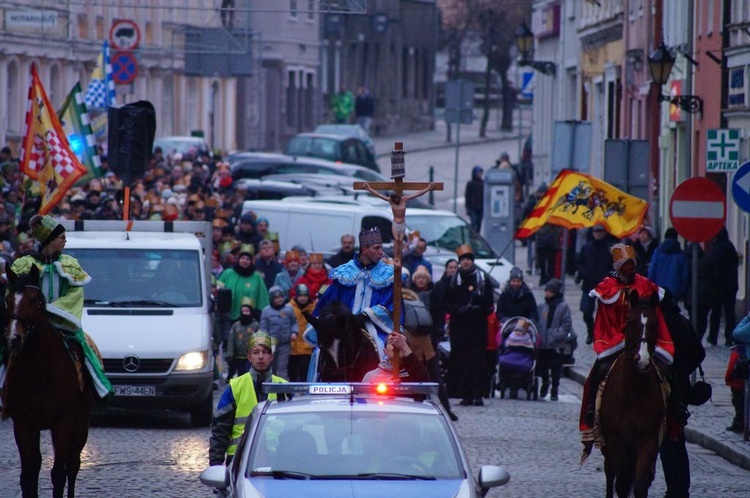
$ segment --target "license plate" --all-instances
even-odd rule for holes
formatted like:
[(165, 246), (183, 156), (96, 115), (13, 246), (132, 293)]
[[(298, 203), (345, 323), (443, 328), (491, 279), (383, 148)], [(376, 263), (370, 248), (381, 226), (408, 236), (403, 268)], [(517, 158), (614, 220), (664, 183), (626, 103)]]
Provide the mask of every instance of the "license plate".
[(132, 386), (114, 385), (114, 396), (156, 396), (155, 386)]

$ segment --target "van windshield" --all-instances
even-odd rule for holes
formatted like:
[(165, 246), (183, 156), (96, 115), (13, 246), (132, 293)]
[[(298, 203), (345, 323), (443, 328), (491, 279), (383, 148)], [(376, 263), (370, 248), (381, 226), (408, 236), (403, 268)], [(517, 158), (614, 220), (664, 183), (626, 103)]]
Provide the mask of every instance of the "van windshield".
[(150, 307), (200, 307), (203, 303), (198, 252), (186, 250), (116, 249), (65, 249), (69, 255), (76, 258), (92, 279), (90, 283), (84, 287), (85, 303), (86, 307), (112, 307), (127, 306)]
[(429, 246), (454, 251), (462, 244), (469, 244), (476, 258), (481, 259), (496, 258), (497, 254), (492, 248), (471, 226), (458, 216), (452, 215), (415, 215), (407, 213), (406, 222), (409, 229), (419, 231), (420, 236), (426, 240)]

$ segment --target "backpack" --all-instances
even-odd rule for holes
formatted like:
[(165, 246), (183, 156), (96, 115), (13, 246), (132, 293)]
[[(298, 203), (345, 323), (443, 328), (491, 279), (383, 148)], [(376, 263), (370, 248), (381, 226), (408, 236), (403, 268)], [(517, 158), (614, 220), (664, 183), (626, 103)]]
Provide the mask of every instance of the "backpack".
[(421, 300), (404, 300), (404, 325), (414, 336), (422, 336), (429, 335), (432, 330), (433, 324), (432, 318), (429, 311)]

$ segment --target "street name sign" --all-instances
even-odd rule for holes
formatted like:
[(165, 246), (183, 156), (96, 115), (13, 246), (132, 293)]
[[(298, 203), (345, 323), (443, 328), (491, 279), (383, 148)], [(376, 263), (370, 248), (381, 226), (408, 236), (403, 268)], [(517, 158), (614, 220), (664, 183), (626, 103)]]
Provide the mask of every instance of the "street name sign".
[(747, 161), (740, 166), (738, 170), (734, 174), (731, 187), (732, 191), (732, 196), (737, 206), (744, 211), (750, 213), (750, 161)]
[(706, 172), (725, 172), (738, 170), (739, 165), (740, 143), (740, 129), (708, 129), (706, 136)]
[(692, 242), (704, 242), (714, 237), (725, 224), (726, 216), (726, 202), (724, 194), (717, 184), (712, 181), (702, 177), (694, 177), (686, 180), (679, 184), (672, 195), (670, 202), (670, 218), (674, 227), (681, 236)]

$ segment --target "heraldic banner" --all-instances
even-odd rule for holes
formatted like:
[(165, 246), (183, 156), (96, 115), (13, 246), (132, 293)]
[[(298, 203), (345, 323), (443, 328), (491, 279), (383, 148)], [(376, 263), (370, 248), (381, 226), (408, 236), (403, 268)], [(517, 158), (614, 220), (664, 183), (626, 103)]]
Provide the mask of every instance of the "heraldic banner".
[(33, 180), (37, 181), (42, 200), (39, 214), (46, 214), (60, 202), (70, 187), (87, 171), (70, 148), (66, 135), (56, 114), (50, 103), (34, 65), (32, 63), (26, 118), (26, 132), (23, 143), (21, 171)]
[(521, 239), (529, 237), (546, 223), (562, 226), (568, 229), (591, 227), (600, 224), (606, 227), (609, 233), (619, 238), (627, 237), (636, 231), (641, 225), (648, 210), (648, 202), (625, 193), (605, 182), (589, 175), (570, 170), (562, 170), (550, 187), (518, 229), (514, 238)]

